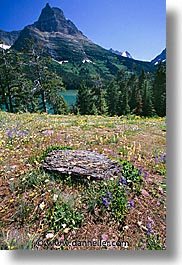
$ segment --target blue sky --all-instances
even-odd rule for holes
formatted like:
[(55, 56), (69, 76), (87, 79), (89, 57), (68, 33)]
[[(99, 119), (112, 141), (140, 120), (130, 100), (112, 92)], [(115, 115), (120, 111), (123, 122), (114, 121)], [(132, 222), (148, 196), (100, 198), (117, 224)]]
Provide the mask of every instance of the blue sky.
[(135, 59), (144, 60), (151, 60), (163, 50), (166, 46), (166, 0), (12, 0), (0, 0), (0, 29), (8, 31), (23, 29), (26, 25), (31, 24), (37, 20), (43, 7), (45, 6), (48, 1), (51, 6), (61, 7), (66, 17), (73, 21), (76, 26), (91, 40), (107, 49), (112, 48), (121, 51), (128, 50)]

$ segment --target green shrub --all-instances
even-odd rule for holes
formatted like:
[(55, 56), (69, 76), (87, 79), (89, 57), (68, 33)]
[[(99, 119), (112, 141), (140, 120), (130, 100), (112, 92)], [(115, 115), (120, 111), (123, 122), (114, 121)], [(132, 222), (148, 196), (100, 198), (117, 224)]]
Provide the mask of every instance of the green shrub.
[(46, 215), (46, 222), (48, 223), (49, 229), (53, 230), (53, 231), (57, 232), (62, 229), (66, 227), (68, 228), (72, 228), (79, 227), (82, 221), (83, 217), (81, 214), (76, 211), (76, 209), (72, 208), (68, 203), (57, 201), (52, 208), (48, 209)]
[(141, 192), (140, 191), (141, 185), (143, 182), (142, 176), (140, 171), (134, 167), (134, 165), (130, 162), (126, 160), (120, 161), (123, 167), (122, 168), (122, 175), (124, 180), (126, 180), (126, 183), (129, 188), (137, 193)]

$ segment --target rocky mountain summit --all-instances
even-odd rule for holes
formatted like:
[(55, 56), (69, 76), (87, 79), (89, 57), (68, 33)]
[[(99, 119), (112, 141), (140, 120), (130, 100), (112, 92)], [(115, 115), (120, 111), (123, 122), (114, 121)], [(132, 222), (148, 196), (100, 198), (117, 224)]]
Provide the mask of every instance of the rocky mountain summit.
[(133, 58), (129, 52), (127, 51), (119, 52), (121, 51), (115, 50), (111, 48), (112, 49), (109, 49), (110, 52), (117, 55), (128, 58), (133, 59)]
[(53, 7), (52, 9), (48, 3), (42, 11), (38, 21), (31, 25), (25, 27), (21, 32), (18, 38), (15, 42), (13, 46), (15, 49), (20, 51), (24, 48), (26, 44), (25, 39), (33, 39), (36, 45), (41, 45), (47, 52), (51, 57), (59, 61), (66, 60), (72, 62), (87, 60), (89, 59), (91, 61), (96, 56), (103, 57), (105, 53), (109, 53), (108, 51), (101, 47), (95, 44), (86, 37), (70, 20), (65, 18), (63, 11), (61, 9)]
[(49, 4), (46, 4), (46, 6), (42, 11), (40, 16), (37, 22), (34, 23), (34, 27), (35, 27), (41, 31), (44, 32), (60, 32), (64, 34), (75, 35), (83, 35), (71, 21), (66, 19), (62, 10), (58, 8), (51, 8)]
[(151, 61), (152, 64), (157, 65), (160, 63), (162, 63), (166, 62), (166, 50), (165, 48), (162, 52)]

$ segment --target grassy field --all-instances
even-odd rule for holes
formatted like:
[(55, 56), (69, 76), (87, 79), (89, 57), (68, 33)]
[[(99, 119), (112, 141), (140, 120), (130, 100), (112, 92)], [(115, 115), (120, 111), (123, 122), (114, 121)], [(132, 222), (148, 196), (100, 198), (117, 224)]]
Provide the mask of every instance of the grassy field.
[[(1, 249), (110, 249), (133, 250), (159, 250), (166, 249), (166, 124), (164, 118), (142, 118), (135, 116), (123, 117), (79, 116), (69, 115), (65, 116), (41, 114), (10, 114), (0, 111), (0, 194), (1, 198), (0, 207), (0, 241)], [(41, 168), (41, 164), (48, 151), (58, 147), (63, 148), (69, 148), (94, 151), (104, 154), (110, 158), (118, 160), (123, 166), (122, 178), (115, 177), (108, 181), (80, 183), (74, 181), (68, 176), (62, 178), (57, 175), (44, 172)]]

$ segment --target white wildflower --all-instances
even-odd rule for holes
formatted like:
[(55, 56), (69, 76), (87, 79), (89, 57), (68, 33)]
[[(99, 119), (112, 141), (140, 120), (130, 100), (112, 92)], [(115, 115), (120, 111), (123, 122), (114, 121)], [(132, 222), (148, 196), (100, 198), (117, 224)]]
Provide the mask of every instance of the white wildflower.
[(53, 233), (49, 233), (46, 235), (46, 239), (51, 239), (55, 236), (54, 235)]
[(58, 198), (58, 195), (56, 194), (54, 194), (53, 199), (54, 202), (56, 202)]
[(43, 201), (39, 206), (42, 211), (45, 207), (45, 203)]

